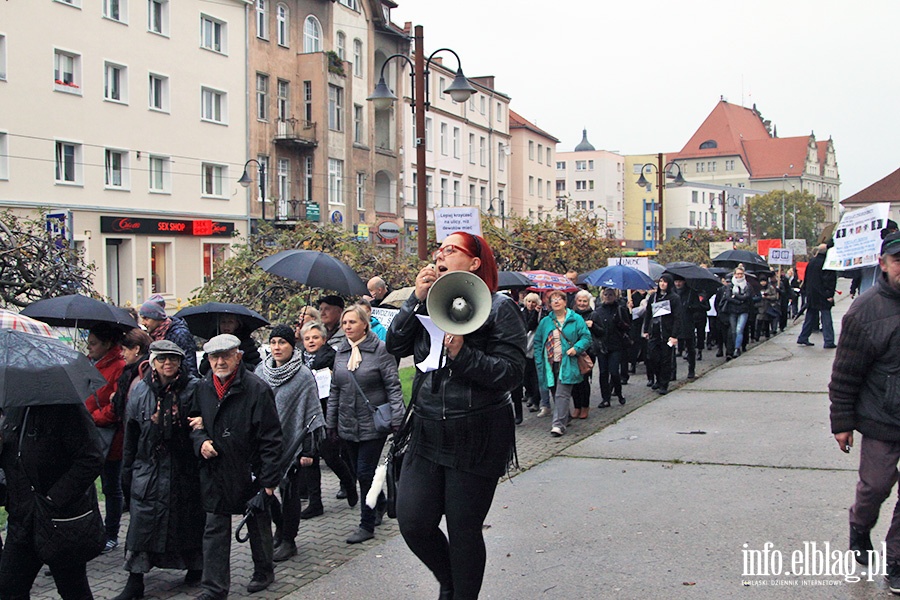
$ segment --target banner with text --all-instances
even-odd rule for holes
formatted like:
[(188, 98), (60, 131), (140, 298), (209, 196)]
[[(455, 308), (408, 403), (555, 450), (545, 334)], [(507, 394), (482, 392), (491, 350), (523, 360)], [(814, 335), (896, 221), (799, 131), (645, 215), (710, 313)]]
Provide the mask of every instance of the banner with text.
[(436, 239), (439, 244), (448, 236), (458, 231), (462, 231), (476, 235), (482, 235), (480, 212), (479, 207), (446, 207), (434, 209), (434, 215)]
[(617, 265), (622, 265), (631, 267), (640, 271), (650, 276), (649, 267), (649, 259), (646, 257), (614, 257), (612, 258), (608, 258), (608, 266)]
[(881, 239), (881, 230), (886, 226), (890, 207), (890, 203), (876, 203), (863, 208), (845, 213), (834, 231), (834, 246), (826, 261), (825, 269), (836, 270), (853, 269), (877, 264), (880, 253)]
[(788, 248), (780, 248), (772, 247), (768, 249), (767, 262), (771, 265), (785, 265), (789, 266), (793, 264), (793, 252)]
[(722, 242), (709, 242), (709, 254), (711, 259), (715, 259), (719, 255), (724, 252), (729, 251), (734, 249), (734, 242), (724, 241)]

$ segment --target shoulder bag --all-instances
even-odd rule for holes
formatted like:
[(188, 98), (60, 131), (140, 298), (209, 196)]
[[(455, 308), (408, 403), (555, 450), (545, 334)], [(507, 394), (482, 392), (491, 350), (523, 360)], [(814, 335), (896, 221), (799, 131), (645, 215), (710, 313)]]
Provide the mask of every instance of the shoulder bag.
[(100, 554), (105, 545), (106, 537), (95, 486), (92, 482), (80, 497), (67, 506), (58, 508), (51, 500), (36, 489), (27, 474), (21, 456), (23, 440), (30, 409), (26, 409), (20, 433), (17, 459), (24, 475), (33, 493), (34, 501), (33, 526), (33, 538), (34, 548), (39, 558), (47, 565), (75, 563), (86, 563)]
[[(586, 375), (591, 373), (594, 366), (594, 362), (590, 355), (585, 350), (577, 355), (577, 363), (579, 370), (582, 375)], [(553, 321), (554, 325), (562, 337), (566, 339), (567, 342), (572, 348), (574, 345), (563, 332), (562, 328), (558, 324), (558, 322), (554, 316)]]
[(393, 428), (392, 423), (392, 409), (390, 401), (384, 403), (378, 406), (373, 406), (370, 402), (358, 383), (353, 372), (348, 370), (348, 372), (357, 390), (364, 400), (372, 413), (376, 432), (384, 434), (392, 433)]

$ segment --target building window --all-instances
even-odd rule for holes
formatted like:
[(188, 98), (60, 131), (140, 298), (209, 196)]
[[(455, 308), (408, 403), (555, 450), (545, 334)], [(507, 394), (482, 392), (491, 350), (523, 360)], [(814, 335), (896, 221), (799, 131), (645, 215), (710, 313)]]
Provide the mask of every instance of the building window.
[(354, 39), (353, 48), (354, 57), (353, 58), (353, 73), (355, 77), (363, 77), (363, 46), (362, 41), (358, 39)]
[(207, 284), (215, 277), (223, 266), (227, 257), (228, 244), (203, 243), (203, 283)]
[(304, 119), (308, 122), (312, 122), (312, 88), (311, 81), (303, 81), (304, 101)]
[(711, 172), (715, 172), (717, 169), (717, 162), (715, 161), (709, 161), (708, 166), (708, 171)]
[(528, 156), (529, 160), (534, 160), (534, 154), (535, 146), (533, 141), (529, 141), (528, 144)]
[(449, 189), (449, 183), (447, 178), (441, 178), (440, 189), (440, 206), (442, 207), (447, 206), (448, 197)]
[(222, 53), (226, 52), (225, 37), (226, 30), (224, 23), (206, 15), (201, 15), (201, 47), (215, 52)]
[(699, 163), (696, 163), (696, 172), (699, 173), (703, 173), (704, 171), (705, 163), (701, 162), (697, 162)]
[[(469, 99), (468, 110), (472, 111), (473, 113), (475, 110), (475, 94), (473, 94)], [(474, 203), (474, 199), (470, 201)]]
[(156, 192), (169, 193), (171, 190), (171, 180), (170, 159), (166, 157), (151, 156), (149, 160), (149, 191)]
[(257, 115), (257, 119), (261, 121), (268, 121), (268, 95), (269, 79), (268, 75), (257, 73), (256, 79)]
[(127, 22), (126, 6), (126, 0), (103, 0), (103, 16), (108, 19), (124, 23)]
[(8, 135), (4, 132), (0, 132), (0, 180), (9, 180), (9, 158)]
[(556, 169), (559, 170), (566, 170), (566, 162), (562, 161), (560, 161), (556, 163)]
[(547, 180), (546, 185), (546, 195), (547, 199), (551, 199), (552, 197), (551, 186), (551, 182)]
[(590, 190), (594, 190), (594, 180), (589, 180), (588, 183), (588, 189)]
[(168, 258), (170, 254), (171, 247), (171, 243), (152, 242), (150, 255), (151, 263), (151, 293), (166, 293), (168, 289), (168, 278), (170, 271), (168, 268)]
[(576, 160), (575, 163), (576, 171), (586, 171), (587, 169), (587, 161), (583, 160)]
[(358, 144), (364, 144), (364, 138), (363, 115), (364, 115), (363, 106), (356, 104), (354, 106), (354, 142)]
[(470, 164), (475, 164), (475, 150), (474, 146), (475, 142), (475, 138), (474, 134), (469, 134), (468, 148), (469, 160)]
[(546, 163), (548, 166), (552, 164), (552, 160), (551, 149), (549, 146), (546, 149)]
[(286, 217), (287, 213), (288, 201), (291, 197), (291, 188), (289, 175), (290, 171), (290, 160), (278, 158), (277, 164), (276, 185), (277, 183), (278, 204), (276, 207), (276, 215)]
[(7, 53), (6, 46), (6, 36), (0, 33), (0, 81), (4, 81), (7, 79), (6, 58)]
[(258, 176), (256, 185), (257, 191), (257, 199), (270, 198), (268, 182), (270, 173), (268, 155), (257, 155), (256, 159), (259, 164), (258, 171), (260, 175), (264, 174), (264, 176)]
[(461, 184), (458, 180), (453, 182), (453, 206), (457, 207), (460, 206), (460, 190)]
[(694, 190), (693, 192), (692, 190), (692, 203), (699, 203), (699, 195), (698, 191)]
[(56, 142), (55, 146), (56, 152), (55, 162), (56, 172), (55, 179), (57, 183), (65, 183), (78, 184), (82, 183), (82, 164), (81, 155), (82, 149), (80, 144), (64, 142)]
[(587, 190), (587, 181), (585, 180), (578, 180), (574, 183), (576, 183), (576, 191), (583, 191)]
[(339, 0), (340, 4), (357, 12), (360, 12), (358, 0)]
[(336, 131), (343, 131), (343, 121), (342, 117), (343, 109), (343, 89), (337, 86), (329, 85), (329, 129)]
[(328, 163), (328, 200), (329, 204), (340, 205), (344, 204), (343, 193), (343, 161), (329, 158)]
[(447, 123), (441, 123), (440, 128), (440, 140), (441, 154), (445, 156), (448, 155), (448, 132), (449, 128)]
[(534, 177), (529, 175), (528, 180), (528, 192), (529, 196), (534, 196)]
[(559, 192), (564, 192), (566, 189), (566, 181), (564, 180), (557, 180), (556, 183), (556, 191)]
[(129, 189), (129, 184), (127, 167), (128, 153), (124, 151), (106, 149), (105, 152), (105, 185), (107, 188), (122, 189)]
[(734, 169), (734, 160), (726, 160), (725, 163), (725, 170), (728, 171), (733, 171)]
[(224, 124), (226, 111), (226, 96), (224, 92), (219, 91), (208, 88), (202, 88), (202, 97), (201, 116), (202, 120), (207, 121)]
[(588, 163), (588, 169), (589, 171), (593, 171), (594, 169), (594, 162), (593, 160), (589, 160)]
[(480, 166), (486, 166), (486, 138), (481, 135), (479, 142), (479, 146)]
[(288, 81), (279, 79), (277, 82), (277, 92), (276, 107), (277, 117), (279, 120), (286, 121), (290, 119), (290, 82)]
[(502, 122), (502, 103), (498, 102), (496, 105), (496, 118), (497, 122)]
[(126, 67), (108, 62), (104, 64), (104, 99), (110, 101), (123, 103), (127, 103), (126, 88)]
[(81, 80), (81, 56), (60, 50), (54, 50), (54, 78), (55, 90), (73, 93), (80, 94)]
[(356, 191), (357, 207), (360, 211), (365, 209), (365, 187), (366, 175), (362, 172), (358, 172), (356, 176)]
[(500, 171), (505, 171), (505, 166), (506, 158), (505, 145), (501, 142), (499, 142), (497, 147), (498, 151), (497, 159), (498, 169)]
[(148, 0), (148, 31), (162, 35), (168, 35), (169, 25), (169, 16), (168, 11), (169, 9), (168, 0)]
[(149, 109), (168, 112), (169, 108), (168, 89), (168, 77), (150, 73), (149, 76)]
[(321, 52), (321, 46), (322, 30), (318, 19), (311, 15), (306, 18), (304, 25), (304, 47), (303, 52), (308, 53)]
[(342, 61), (346, 60), (346, 37), (343, 32), (339, 31), (336, 37), (336, 51), (338, 58)]
[(537, 148), (537, 161), (539, 164), (543, 164), (543, 145), (538, 143)]
[(289, 8), (283, 4), (279, 4), (276, 9), (276, 29), (277, 42), (280, 46), (289, 47), (290, 38), (289, 15)]
[(697, 225), (696, 220), (696, 212), (694, 211), (690, 211), (689, 214), (689, 225), (691, 226), (695, 226)]
[(460, 158), (460, 137), (461, 133), (459, 127), (454, 127), (453, 132), (453, 137), (452, 141), (453, 149), (453, 158)]
[(202, 194), (205, 196), (222, 197), (224, 194), (223, 184), (225, 175), (225, 168), (221, 165), (203, 163), (202, 168)]
[(430, 175), (426, 175), (426, 207), (434, 208), (433, 198), (432, 194), (433, 184), (433, 177)]
[(480, 113), (485, 116), (486, 110), (486, 97), (482, 95), (481, 97), (480, 95)]
[(486, 187), (482, 186), (480, 188), (480, 207), (483, 212), (487, 212), (488, 207), (489, 205), (486, 191)]
[(468, 206), (475, 206), (476, 200), (476, 189), (474, 184), (470, 184), (469, 187)]
[(268, 40), (269, 36), (268, 31), (268, 0), (256, 0), (256, 25), (257, 37), (261, 39)]
[(433, 136), (432, 132), (433, 128), (433, 122), (430, 117), (426, 117), (425, 122), (425, 145), (426, 151), (432, 151), (432, 142)]

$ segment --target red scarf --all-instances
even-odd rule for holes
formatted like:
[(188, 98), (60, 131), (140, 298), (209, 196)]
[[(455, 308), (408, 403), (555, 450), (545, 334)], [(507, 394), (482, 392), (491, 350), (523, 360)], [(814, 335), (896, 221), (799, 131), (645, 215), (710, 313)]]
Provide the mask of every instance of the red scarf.
[(148, 333), (153, 341), (158, 341), (166, 339), (166, 335), (169, 329), (172, 324), (172, 319), (169, 317), (162, 321), (158, 327), (152, 332)]
[(221, 381), (214, 373), (212, 377), (219, 402), (223, 399), (226, 393), (231, 386), (235, 379), (238, 371), (237, 367), (234, 372), (224, 381)]

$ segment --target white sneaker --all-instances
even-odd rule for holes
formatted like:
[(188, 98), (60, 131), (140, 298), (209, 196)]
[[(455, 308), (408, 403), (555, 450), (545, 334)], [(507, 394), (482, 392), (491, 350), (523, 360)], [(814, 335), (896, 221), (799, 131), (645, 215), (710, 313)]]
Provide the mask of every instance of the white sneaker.
[(547, 407), (541, 407), (539, 411), (536, 416), (539, 417), (544, 417), (550, 415), (551, 413), (550, 409)]
[(563, 435), (564, 431), (559, 427), (555, 426), (550, 429), (551, 436), (555, 437), (559, 437)]

